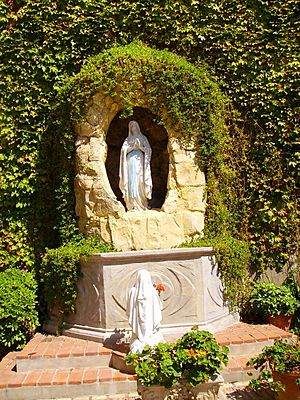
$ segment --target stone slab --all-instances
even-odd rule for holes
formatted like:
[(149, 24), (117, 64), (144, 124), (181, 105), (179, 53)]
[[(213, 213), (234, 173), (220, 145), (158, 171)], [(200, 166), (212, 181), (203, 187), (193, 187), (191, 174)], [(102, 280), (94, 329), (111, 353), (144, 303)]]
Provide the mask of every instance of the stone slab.
[(68, 385), (37, 386), (26, 386), (14, 388), (0, 389), (0, 400), (38, 400), (53, 398), (70, 398), (82, 396), (111, 395), (117, 394), (132, 393), (137, 391), (137, 385), (136, 381), (129, 381), (123, 382), (120, 381), (116, 382), (103, 382), (92, 384)]

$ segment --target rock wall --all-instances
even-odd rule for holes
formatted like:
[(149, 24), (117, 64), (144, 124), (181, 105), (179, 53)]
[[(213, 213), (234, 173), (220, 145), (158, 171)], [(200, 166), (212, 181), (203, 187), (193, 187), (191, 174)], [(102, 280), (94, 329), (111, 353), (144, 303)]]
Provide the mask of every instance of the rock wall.
[[(79, 227), (82, 232), (99, 236), (105, 242), (114, 244), (120, 250), (162, 249), (177, 245), (202, 232), (204, 225), (205, 202), (204, 198), (205, 180), (204, 174), (196, 165), (194, 152), (183, 148), (178, 139), (178, 135), (170, 129), (167, 133), (168, 141), (167, 145), (168, 161), (169, 166), (167, 177), (166, 188), (162, 188), (161, 193), (166, 193), (162, 207), (141, 212), (135, 211), (127, 212), (121, 200), (117, 198), (112, 188), (108, 177), (107, 168), (117, 168), (112, 175), (116, 175), (118, 168), (107, 161), (108, 146), (107, 141), (107, 135), (112, 121), (122, 109), (121, 101), (115, 100), (98, 92), (90, 102), (88, 110), (84, 121), (76, 125), (75, 130), (77, 135), (76, 144), (76, 175), (75, 179), (76, 213), (79, 219)], [(147, 114), (147, 105), (146, 100), (141, 95), (137, 102), (136, 106), (142, 108)], [(143, 122), (139, 114), (131, 119), (137, 119), (142, 128)], [(147, 131), (141, 130), (147, 137)]]

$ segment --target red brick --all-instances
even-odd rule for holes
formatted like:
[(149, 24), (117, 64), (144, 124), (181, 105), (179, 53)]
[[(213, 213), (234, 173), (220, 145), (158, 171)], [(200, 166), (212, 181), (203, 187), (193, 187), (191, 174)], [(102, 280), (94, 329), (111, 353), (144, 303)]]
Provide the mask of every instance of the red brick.
[(52, 385), (64, 385), (68, 383), (68, 380), (70, 372), (69, 370), (56, 370), (55, 375), (52, 381)]
[(111, 354), (111, 349), (109, 349), (105, 347), (102, 345), (99, 350), (99, 354)]
[(41, 371), (29, 371), (27, 374), (27, 375), (22, 383), (22, 386), (35, 386), (37, 385), (37, 381), (40, 379)]
[(231, 344), (240, 344), (244, 341), (240, 340), (242, 339), (236, 336), (233, 336), (230, 341)]
[(89, 341), (88, 340), (87, 345), (85, 351), (85, 355), (90, 355), (90, 356), (94, 355), (98, 355), (99, 353), (99, 344), (95, 342)]
[(238, 362), (236, 358), (229, 358), (228, 365), (227, 363), (227, 368), (231, 370), (240, 370), (241, 368), (240, 363)]
[(72, 352), (72, 349), (76, 346), (76, 342), (75, 339), (66, 338), (68, 339), (64, 341), (58, 350), (56, 356), (60, 358), (65, 357), (69, 357)]
[[(8, 383), (8, 387), (18, 387), (22, 386), (22, 384), (24, 380), (26, 377), (26, 373), (17, 373), (13, 375), (15, 376), (11, 376), (11, 378), (9, 382)], [(1, 379), (2, 381), (2, 378)]]
[(16, 374), (11, 372), (2, 372), (0, 376), (0, 388), (6, 388), (10, 382), (12, 382)]
[(70, 371), (69, 380), (69, 384), (81, 384), (83, 380), (84, 370), (83, 368), (79, 369), (74, 369)]
[(85, 351), (87, 344), (86, 342), (78, 342), (80, 343), (75, 343), (71, 350), (70, 355), (75, 356), (83, 356), (85, 355)]
[(46, 358), (55, 358), (60, 349), (63, 344), (63, 341), (54, 341), (50, 343), (50, 344), (46, 349), (43, 355)]
[(93, 383), (98, 382), (99, 368), (88, 368), (84, 370), (83, 383)]
[(33, 359), (42, 357), (47, 346), (47, 344), (43, 343), (39, 343), (34, 350), (34, 353), (32, 354), (29, 353), (30, 358), (32, 358)]
[(100, 382), (105, 382), (112, 381), (113, 374), (113, 370), (109, 368), (104, 368), (100, 369)]
[(127, 375), (119, 371), (115, 370), (113, 373), (113, 381), (126, 381), (127, 379)]
[(10, 352), (4, 357), (3, 358), (0, 363), (0, 371), (3, 370), (7, 370), (7, 369), (11, 370), (15, 365), (16, 356), (17, 352)]
[(137, 380), (137, 375), (136, 374), (130, 375), (130, 373), (127, 377), (128, 380)]
[(56, 370), (42, 370), (41, 373), (40, 377), (37, 383), (38, 386), (50, 386), (52, 383)]

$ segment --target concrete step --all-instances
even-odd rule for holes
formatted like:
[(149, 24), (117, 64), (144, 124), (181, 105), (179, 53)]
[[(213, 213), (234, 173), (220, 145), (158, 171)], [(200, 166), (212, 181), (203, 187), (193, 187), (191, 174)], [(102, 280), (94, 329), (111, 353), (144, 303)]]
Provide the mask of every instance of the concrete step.
[(136, 375), (128, 375), (109, 367), (102, 367), (100, 368), (80, 368), (41, 370), (22, 372), (14, 372), (12, 371), (3, 373), (0, 378), (0, 400), (30, 400), (56, 398), (69, 398), (81, 396), (95, 396), (119, 394), (129, 394), (136, 393), (137, 388)]

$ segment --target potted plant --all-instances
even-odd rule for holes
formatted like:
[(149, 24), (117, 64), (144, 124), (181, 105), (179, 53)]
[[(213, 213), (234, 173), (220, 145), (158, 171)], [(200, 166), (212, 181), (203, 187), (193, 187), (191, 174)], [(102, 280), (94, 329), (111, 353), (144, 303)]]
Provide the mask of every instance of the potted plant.
[(298, 300), (294, 296), (289, 287), (282, 285), (276, 285), (273, 283), (267, 283), (261, 282), (259, 283), (255, 283), (250, 297), (250, 302), (255, 313), (262, 316), (266, 321), (283, 329), (288, 330), (294, 313), (300, 305)]
[(250, 381), (250, 387), (255, 390), (267, 387), (276, 392), (280, 400), (295, 400), (300, 399), (300, 346), (299, 337), (291, 342), (288, 342), (281, 339), (275, 339), (274, 345), (266, 347), (263, 350), (258, 356), (251, 359), (247, 364), (254, 367), (255, 369), (260, 370), (260, 374), (258, 378)]
[(189, 399), (193, 398), (198, 399), (202, 399), (205, 393), (205, 399), (209, 399), (213, 400), (217, 399), (218, 392), (222, 379), (218, 373), (228, 361), (228, 348), (225, 346), (219, 346), (211, 333), (194, 328), (174, 343), (160, 343), (153, 347), (146, 346), (141, 353), (129, 354), (126, 357), (127, 364), (134, 366), (137, 375), (139, 380), (138, 385), (138, 390), (143, 399), (152, 399), (161, 400), (169, 398), (168, 396), (172, 395), (176, 398)]

